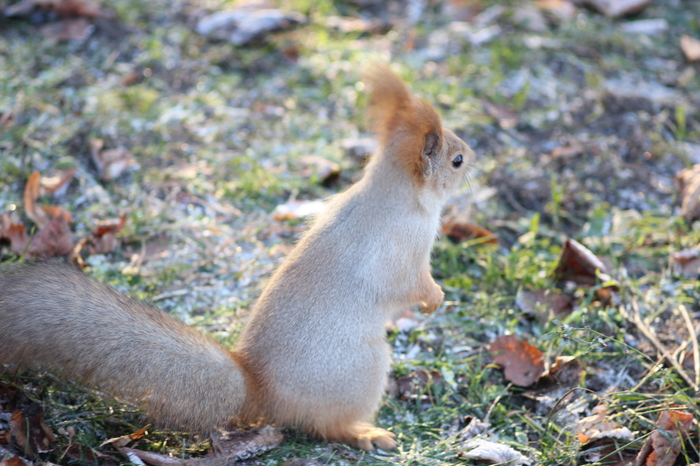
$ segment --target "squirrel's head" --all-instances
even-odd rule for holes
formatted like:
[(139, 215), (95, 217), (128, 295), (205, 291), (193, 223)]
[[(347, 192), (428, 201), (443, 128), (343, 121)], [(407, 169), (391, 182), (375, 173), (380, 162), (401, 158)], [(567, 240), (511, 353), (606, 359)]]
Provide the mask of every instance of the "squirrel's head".
[(419, 187), (430, 189), (444, 198), (454, 191), (468, 176), (475, 155), (470, 147), (450, 130), (443, 127), (440, 117), (435, 109), (427, 102), (411, 94), (403, 81), (385, 65), (372, 65), (365, 73), (363, 79), (369, 88), (370, 96), (369, 113), (378, 136), (381, 148), (381, 156), (395, 161)]

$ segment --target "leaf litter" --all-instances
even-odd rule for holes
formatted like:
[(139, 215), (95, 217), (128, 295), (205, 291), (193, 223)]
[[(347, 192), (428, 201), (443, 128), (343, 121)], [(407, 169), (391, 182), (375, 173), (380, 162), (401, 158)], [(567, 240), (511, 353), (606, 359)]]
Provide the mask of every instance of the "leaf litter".
[[(536, 34), (539, 37), (528, 37), (517, 31), (515, 36), (510, 28), (510, 5), (485, 5), (477, 1), (466, 8), (469, 12), (464, 19), (479, 27), (499, 26), (501, 33), (478, 46), (473, 46), (470, 42), (462, 51), (476, 67), (467, 74), (459, 74), (458, 95), (450, 95), (453, 84), (446, 80), (438, 84), (443, 115), (454, 120), (464, 120), (462, 105), (467, 108), (468, 122), (458, 129), (475, 143), (482, 160), (486, 160), (484, 167), (488, 167), (489, 162), (499, 166), (498, 168), (518, 168), (513, 178), (524, 187), (522, 191), (511, 190), (510, 208), (503, 210), (503, 205), (485, 200), (475, 207), (476, 222), (481, 222), (485, 215), (489, 222), (488, 225), (498, 225), (499, 239), (503, 250), (490, 256), (498, 265), (505, 265), (497, 261), (504, 259), (506, 251), (511, 258), (524, 261), (524, 256), (519, 256), (517, 236), (523, 233), (523, 221), (528, 221), (531, 213), (548, 202), (552, 194), (549, 188), (550, 175), (556, 174), (564, 193), (560, 207), (562, 223), (556, 226), (544, 219), (538, 232), (533, 233), (531, 242), (526, 244), (535, 251), (536, 259), (527, 258), (536, 262), (538, 257), (547, 257), (546, 263), (537, 262), (539, 268), (521, 272), (517, 269), (496, 274), (484, 264), (489, 258), (473, 251), (460, 251), (459, 269), (447, 269), (439, 261), (443, 258), (444, 252), (436, 250), (436, 270), (443, 283), (451, 283), (444, 287), (454, 294), (450, 299), (462, 301), (456, 307), (461, 316), (462, 311), (469, 314), (469, 324), (466, 324), (457, 318), (442, 316), (434, 322), (434, 327), (419, 325), (401, 332), (397, 338), (416, 338), (426, 332), (429, 339), (411, 347), (418, 347), (416, 351), (411, 350), (411, 358), (436, 359), (439, 357), (441, 348), (449, 348), (455, 340), (451, 333), (454, 325), (466, 328), (473, 321), (480, 325), (485, 322), (491, 326), (484, 333), (475, 332), (483, 342), (492, 339), (492, 335), (514, 330), (513, 325), (532, 333), (528, 340), (544, 349), (539, 342), (540, 335), (537, 322), (520, 319), (514, 325), (515, 319), (500, 316), (511, 316), (509, 307), (517, 290), (533, 290), (534, 293), (545, 293), (534, 297), (528, 304), (543, 310), (557, 305), (543, 302), (557, 290), (545, 286), (542, 272), (556, 265), (556, 257), (551, 256), (563, 236), (575, 237), (594, 251), (605, 251), (604, 254), (619, 253), (621, 262), (635, 253), (641, 256), (650, 251), (662, 236), (666, 242), (664, 247), (672, 247), (663, 253), (654, 255), (650, 261), (647, 256), (640, 258), (652, 264), (651, 268), (664, 268), (669, 252), (687, 250), (697, 244), (697, 238), (694, 232), (674, 231), (665, 224), (655, 224), (654, 230), (634, 238), (631, 233), (616, 238), (603, 235), (598, 243), (582, 237), (574, 226), (577, 221), (589, 220), (586, 210), (588, 195), (602, 193), (595, 201), (605, 200), (613, 204), (605, 214), (609, 219), (619, 215), (620, 209), (631, 212), (638, 211), (632, 231), (648, 231), (644, 222), (649, 222), (649, 212), (668, 218), (667, 206), (662, 201), (672, 196), (673, 173), (678, 170), (674, 135), (666, 132), (675, 124), (663, 115), (673, 115), (675, 106), (664, 107), (663, 111), (655, 111), (652, 105), (641, 112), (623, 106), (618, 116), (610, 103), (599, 96), (591, 96), (580, 87), (571, 85), (577, 81), (585, 82), (589, 91), (602, 92), (596, 82), (598, 72), (605, 76), (619, 72), (609, 68), (611, 53), (590, 37), (581, 24), (555, 22), (549, 11), (544, 14), (550, 25)], [(226, 178), (225, 183), (216, 178), (217, 175), (201, 171), (187, 181), (190, 185), (184, 188), (184, 184), (169, 178), (157, 186), (158, 195), (150, 196), (144, 193), (123, 194), (120, 190), (133, 190), (127, 177), (120, 178), (112, 184), (95, 184), (95, 189), (108, 193), (117, 203), (100, 206), (104, 211), (109, 211), (108, 217), (119, 216), (111, 210), (128, 206), (129, 220), (137, 222), (137, 213), (143, 213), (147, 220), (145, 224), (136, 224), (133, 227), (140, 235), (144, 230), (159, 230), (160, 225), (149, 218), (149, 208), (141, 209), (140, 205), (153, 204), (152, 211), (162, 208), (163, 217), (169, 216), (166, 224), (170, 242), (183, 245), (182, 251), (174, 248), (166, 264), (176, 264), (186, 271), (176, 273), (177, 285), (182, 286), (183, 281), (188, 285), (187, 299), (175, 300), (176, 304), (190, 309), (194, 306), (198, 311), (206, 312), (212, 309), (211, 303), (227, 298), (226, 293), (233, 291), (236, 304), (229, 307), (246, 314), (246, 288), (254, 287), (260, 276), (264, 276), (272, 267), (266, 247), (293, 242), (299, 231), (285, 230), (283, 234), (268, 234), (270, 229), (278, 226), (269, 227), (271, 218), (269, 213), (277, 205), (284, 202), (290, 192), (295, 191), (284, 188), (282, 194), (263, 194), (264, 209), (259, 206), (251, 208), (255, 211), (252, 213), (247, 210), (252, 207), (226, 199), (226, 203), (230, 202), (243, 213), (240, 218), (199, 206), (219, 201), (211, 200), (210, 192), (226, 192), (228, 196), (250, 196), (250, 193), (235, 194), (240, 185), (228, 173), (222, 174), (222, 178)], [(329, 115), (346, 112), (356, 104), (354, 95), (349, 100), (343, 93), (353, 89), (355, 82), (344, 82), (343, 77), (352, 74), (345, 69), (326, 80), (325, 72), (330, 76), (338, 65), (340, 68), (350, 63), (344, 59), (350, 48), (344, 48), (338, 61), (317, 67), (310, 54), (317, 51), (316, 45), (304, 44), (300, 46), (295, 41), (293, 30), (288, 36), (283, 33), (273, 37), (269, 43), (270, 50), (277, 47), (276, 40), (293, 42), (291, 44), (280, 44), (280, 51), (291, 47), (298, 55), (296, 65), (282, 65), (275, 61), (273, 67), (266, 63), (265, 58), (253, 60), (252, 57), (244, 66), (247, 74), (240, 87), (245, 87), (246, 93), (252, 85), (252, 91), (268, 102), (274, 118), (296, 118), (300, 114), (291, 112), (282, 99), (274, 100), (274, 95), (285, 93), (284, 85), (291, 78), (300, 80), (297, 82), (289, 82), (290, 89), (302, 88), (301, 93), (311, 92), (312, 94), (327, 85), (332, 87), (335, 98), (329, 108), (318, 108), (305, 93), (305, 112), (318, 118), (314, 123), (324, 128), (324, 131), (335, 131), (335, 129), (325, 129), (323, 111), (327, 111)], [(630, 41), (624, 36), (616, 37), (616, 46), (625, 53), (621, 54), (639, 66), (637, 70), (645, 70), (644, 79), (653, 82), (669, 78), (669, 84), (663, 84), (675, 94), (684, 92), (681, 87), (690, 86), (688, 89), (693, 90), (693, 80), (680, 84), (680, 74), (684, 69), (675, 67), (690, 66), (684, 61), (677, 42), (672, 42), (677, 58), (662, 45), (653, 42), (655, 49), (644, 48), (644, 39)], [(240, 142), (238, 128), (232, 129), (230, 134), (221, 132), (210, 138), (212, 156), (197, 139), (186, 136), (179, 137), (173, 127), (155, 131), (162, 131), (168, 141), (157, 148), (166, 154), (172, 150), (178, 157), (190, 157), (196, 152), (198, 158), (205, 159), (209, 157), (221, 163), (216, 167), (224, 173), (235, 152), (237, 158), (241, 154), (240, 144), (257, 146), (244, 136)], [(468, 69), (459, 62), (456, 54), (443, 62), (423, 63), (420, 54), (424, 50), (423, 37), (415, 33), (411, 47), (404, 48), (409, 60), (416, 60), (409, 69), (408, 64), (405, 73), (419, 75), (416, 79), (427, 84), (421, 91), (430, 100), (433, 98), (430, 84), (436, 76), (440, 80), (446, 76)], [(589, 308), (580, 288), (602, 284), (600, 272), (587, 273), (589, 282), (592, 277), (594, 285), (575, 282), (575, 289), (568, 285), (560, 286), (565, 292), (564, 295), (574, 299), (578, 312), (573, 316), (565, 312), (560, 315), (577, 322), (577, 314), (590, 316), (585, 325), (591, 325), (595, 330), (604, 332), (618, 330), (620, 324), (614, 310), (603, 306)], [(509, 97), (500, 95), (501, 90), (506, 90), (512, 85), (514, 89), (521, 89), (520, 73), (530, 80), (528, 95), (522, 110), (513, 115), (517, 122), (509, 128), (509, 122), (505, 122), (503, 131), (499, 130), (498, 119), (488, 114), (481, 103), (484, 99), (506, 107)], [(468, 398), (467, 411), (478, 411), (475, 407), (487, 402), (492, 390), (501, 388), (498, 384), (479, 386), (477, 375), (470, 372), (466, 377), (462, 370), (457, 373), (459, 395)], [(100, 137), (99, 115), (88, 138), (103, 137), (114, 147), (139, 147), (138, 155), (151, 149), (146, 141), (154, 135), (138, 131), (132, 136), (129, 133), (114, 135), (109, 122)], [(645, 299), (655, 295), (663, 286), (663, 295), (669, 299), (688, 299), (681, 290), (689, 282), (681, 282), (678, 275), (673, 281), (667, 281), (668, 277), (655, 274), (652, 270), (632, 275), (634, 280), (658, 281), (658, 286), (650, 284)], [(214, 50), (226, 57), (218, 59), (216, 67), (227, 74), (227, 66), (238, 66), (237, 59), (248, 59), (249, 50), (239, 51), (226, 48), (225, 54), (216, 43), (200, 48), (203, 62), (212, 58), (205, 54)], [(303, 132), (294, 135), (290, 145), (306, 154), (331, 153), (335, 148), (320, 150), (300, 142), (300, 140), (317, 140), (320, 138)], [(171, 189), (195, 193), (190, 197), (204, 200), (202, 204), (191, 202), (171, 203), (183, 211), (191, 208), (186, 214), (173, 215), (175, 209), (169, 207)], [(641, 18), (659, 13), (669, 20), (669, 37), (680, 37), (674, 21), (666, 14), (671, 7), (663, 3), (654, 3), (649, 9), (641, 12)], [(200, 85), (198, 81), (183, 84), (185, 91), (163, 105), (188, 105), (188, 93), (204, 97), (205, 92), (194, 87)], [(122, 255), (116, 254), (107, 259), (115, 262), (106, 266), (107, 262), (90, 261), (95, 274), (111, 273), (123, 266)], [(188, 229), (188, 223), (194, 224), (200, 220), (194, 213), (200, 208), (208, 213), (217, 212), (208, 218), (216, 228), (201, 228), (193, 236)], [(596, 20), (596, 35), (600, 34), (601, 40), (609, 40), (608, 30), (615, 30), (621, 25), (629, 23), (628, 19), (617, 19), (609, 24)], [(245, 106), (248, 102), (237, 102), (238, 85), (231, 85), (224, 100), (229, 104)], [(175, 24), (172, 28), (173, 35), (163, 47), (153, 46), (169, 55), (170, 41), (180, 45), (174, 37), (187, 29)], [(96, 222), (85, 222), (83, 213), (72, 209), (71, 214), (80, 219), (76, 231), (89, 231)], [(562, 425), (562, 435), (556, 439), (563, 451), (569, 446), (567, 435), (571, 433), (572, 423)], [(649, 384), (644, 388), (655, 396), (672, 396), (668, 385), (665, 387)], [(504, 404), (518, 415), (531, 415), (548, 428), (546, 423), (527, 410), (505, 400)], [(693, 129), (696, 124), (692, 110), (689, 110), (686, 126), (690, 132), (685, 137), (690, 145), (695, 137)], [(278, 128), (268, 130), (247, 122), (255, 132), (258, 132), (271, 142), (277, 137), (275, 132)], [(433, 450), (420, 443), (420, 437), (413, 430), (406, 431), (411, 433), (411, 448), (420, 451), (421, 447), (433, 454)], [(329, 193), (319, 192), (306, 186), (301, 187), (304, 192), (303, 199), (317, 199), (326, 196)], [(342, 136), (332, 133), (337, 142), (348, 135), (361, 134), (362, 127), (342, 127)], [(653, 60), (658, 57), (657, 50), (664, 50), (664, 70), (655, 73)], [(421, 403), (421, 411), (410, 415), (419, 415), (430, 425), (430, 403)], [(638, 136), (638, 130), (664, 141), (653, 143), (660, 147), (645, 146), (645, 138)], [(11, 227), (18, 226), (17, 212), (3, 214), (3, 222)], [(385, 37), (373, 37), (373, 48), (389, 51)], [(13, 130), (17, 128), (15, 121), (24, 122), (27, 117), (23, 112), (13, 113), (9, 120)], [(489, 304), (498, 318), (482, 314), (484, 296), (488, 295)], [(584, 8), (578, 8), (577, 17), (592, 22), (596, 16)], [(268, 93), (264, 86), (258, 87), (257, 79), (262, 76), (275, 82), (270, 88), (275, 88)], [(538, 117), (538, 108), (556, 109), (560, 116)], [(177, 77), (179, 71), (196, 75), (189, 69), (167, 69), (174, 81), (187, 82)], [(461, 346), (478, 346), (469, 335), (459, 335)], [(626, 177), (639, 186), (639, 191), (645, 196), (637, 196), (638, 191), (624, 187)], [(653, 100), (644, 96), (624, 99), (639, 99), (632, 104), (646, 106)], [(612, 327), (601, 330), (602, 323), (595, 319), (607, 314), (613, 320), (604, 324)], [(153, 269), (143, 268), (143, 275), (133, 277), (138, 280), (148, 281)], [(557, 382), (567, 380), (566, 384), (576, 385), (576, 369), (571, 377), (564, 375)], [(536, 175), (538, 170), (543, 170), (546, 190), (542, 191)], [(496, 179), (491, 184), (501, 197), (505, 197), (504, 188)], [(158, 73), (159, 60), (148, 57), (148, 66), (153, 66), (156, 79)], [(208, 89), (206, 79), (201, 82), (209, 96), (207, 98), (218, 98), (215, 89)], [(646, 180), (643, 173), (646, 167), (653, 166), (655, 178)], [(536, 431), (520, 428), (518, 422), (512, 422), (513, 428), (518, 434), (524, 431), (531, 435)], [(322, 28), (323, 15), (311, 17), (315, 28)], [(580, 179), (579, 191), (571, 191), (576, 184), (570, 184), (567, 173), (573, 174), (574, 182)], [(563, 343), (581, 351), (581, 342), (571, 339)], [(523, 53), (519, 47), (526, 47), (528, 57), (524, 66), (518, 64)], [(407, 364), (409, 375), (414, 371), (412, 359), (401, 360), (399, 364)], [(625, 341), (634, 342), (634, 330), (623, 329), (626, 332)], [(626, 371), (628, 367), (601, 368), (607, 372)], [(478, 391), (481, 398), (477, 399), (468, 392), (470, 384)], [(641, 430), (640, 435), (646, 430), (645, 424), (634, 421), (635, 429)], [(260, 143), (263, 138), (256, 139), (260, 154), (269, 148)], [(502, 421), (497, 416), (494, 422), (494, 430), (502, 429)], [(473, 277), (473, 281), (460, 282), (463, 267), (465, 275)], [(191, 146), (189, 153), (178, 144), (185, 140)], [(139, 244), (140, 238), (128, 238), (128, 245)], [(85, 204), (85, 199), (90, 199), (90, 193), (77, 193)], [(191, 238), (183, 239), (189, 233), (198, 243), (195, 249), (191, 244)], [(309, 80), (314, 84), (306, 88), (299, 76)], [(235, 272), (235, 278), (222, 286), (225, 278)], [(403, 38), (404, 31), (398, 29), (391, 33)], [(361, 36), (353, 46), (368, 43)], [(516, 298), (516, 304), (525, 314), (529, 314)], [(442, 409), (441, 400), (431, 400), (439, 409)], [(206, 115), (217, 103), (201, 110)], [(613, 418), (619, 406), (609, 407)], [(487, 64), (479, 56), (480, 53), (488, 54)], [(601, 127), (613, 134), (597, 134)], [(247, 261), (256, 265), (247, 269), (242, 265)], [(171, 86), (169, 83), (158, 81), (155, 86)], [(659, 126), (648, 125), (647, 115)], [(582, 166), (600, 167), (599, 173)], [(466, 363), (478, 368), (478, 363), (470, 359)], [(652, 377), (651, 380), (668, 381), (666, 377)], [(194, 266), (201, 273), (193, 274), (188, 271)], [(541, 382), (537, 381), (527, 389), (534, 390)], [(547, 73), (554, 73), (552, 79), (542, 79)], [(591, 358), (581, 357), (586, 364), (592, 364)], [(432, 26), (429, 20), (422, 26), (429, 30)], [(212, 76), (205, 71), (200, 75), (213, 80)], [(657, 309), (650, 305), (647, 311), (650, 315)], [(585, 150), (567, 141), (578, 141)], [(571, 29), (582, 28), (574, 33), (581, 36), (571, 36)], [(104, 71), (109, 79), (112, 70), (107, 67)], [(277, 120), (265, 120), (270, 128)], [(28, 155), (36, 161), (44, 155)], [(548, 208), (547, 213), (543, 211), (543, 217), (556, 211)], [(201, 297), (209, 295), (216, 295), (211, 301)], [(556, 374), (556, 361), (549, 370)], [(692, 319), (695, 319), (695, 309), (689, 309)], [(145, 117), (128, 115), (135, 121)], [(280, 116), (276, 116), (277, 108), (285, 111)], [(152, 231), (145, 233), (150, 237), (159, 234)], [(275, 162), (286, 163), (283, 155)], [(139, 56), (147, 56), (150, 52), (143, 50)], [(655, 210), (659, 204), (663, 213), (662, 215)], [(542, 88), (551, 88), (550, 94), (542, 91)], [(117, 114), (110, 115), (111, 120), (118, 120)], [(494, 82), (487, 82), (493, 71)], [(515, 272), (515, 279), (504, 277)], [(588, 386), (590, 373), (583, 382)], [(332, 118), (339, 126), (341, 118)], [(48, 140), (36, 139), (46, 144), (49, 149)], [(397, 355), (403, 348), (397, 343)], [(200, 232), (205, 231), (211, 234), (208, 238)], [(484, 168), (486, 174), (492, 172), (491, 168)], [(179, 62), (185, 68), (187, 59)], [(188, 123), (189, 128), (197, 128), (193, 123)], [(556, 2), (540, 2), (555, 6)], [(243, 285), (239, 287), (237, 281), (240, 277)], [(494, 75), (498, 71), (504, 74), (500, 77)], [(448, 321), (449, 325), (435, 329)], [(608, 356), (595, 354), (604, 360)], [(642, 156), (647, 149), (650, 156)], [(627, 359), (619, 364), (627, 366)], [(550, 464), (561, 464), (550, 459)], [(562, 24), (560, 27), (551, 27), (553, 24)], [(198, 296), (189, 302), (189, 296)], [(527, 440), (518, 440), (521, 444), (527, 443)], [(511, 43), (510, 40), (517, 38), (517, 43)], [(294, 91), (284, 97), (294, 96)], [(336, 79), (339, 84), (336, 86), (332, 79)], [(656, 325), (650, 318), (649, 325)], [(258, 192), (266, 193), (266, 187)], [(494, 281), (494, 275), (502, 282)], [(161, 193), (167, 200), (163, 203)], [(493, 216), (497, 222), (490, 223)], [(406, 32), (406, 37), (411, 35), (411, 31)], [(632, 170), (633, 176), (629, 176), (628, 171)], [(585, 195), (577, 195), (576, 192), (583, 192)], [(561, 367), (570, 367), (562, 362)], [(438, 248), (447, 247), (439, 243)], [(612, 272), (606, 264), (608, 274)], [(429, 14), (432, 7), (425, 9)], [(189, 29), (194, 22), (190, 19)], [(117, 62), (120, 65), (124, 55)], [(566, 85), (573, 89), (573, 95)], [(629, 131), (629, 137), (622, 133)], [(537, 318), (541, 323), (545, 318)], [(372, 150), (365, 150), (365, 153), (371, 153)], [(509, 423), (514, 417), (507, 418)], [(193, 45), (188, 42), (181, 45)], [(585, 133), (582, 138), (576, 136)], [(662, 192), (661, 199), (657, 193)], [(342, 31), (330, 34), (341, 34)], [(281, 153), (271, 150), (270, 153)], [(220, 328), (226, 327), (217, 323)], [(115, 74), (124, 75), (120, 71)], [(557, 331), (565, 335), (565, 331)], [(101, 39), (95, 35), (95, 40)], [(462, 339), (468, 339), (466, 344)], [(544, 380), (544, 375), (539, 380)]]

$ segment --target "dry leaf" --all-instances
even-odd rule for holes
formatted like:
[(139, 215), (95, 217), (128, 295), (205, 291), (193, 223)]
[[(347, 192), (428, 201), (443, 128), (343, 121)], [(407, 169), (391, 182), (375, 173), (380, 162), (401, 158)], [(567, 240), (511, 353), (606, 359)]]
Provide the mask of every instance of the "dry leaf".
[(49, 40), (58, 41), (63, 41), (76, 40), (80, 41), (85, 40), (91, 35), (94, 30), (94, 26), (85, 18), (71, 18), (52, 23), (42, 26), (39, 30), (43, 37)]
[(26, 418), (21, 411), (16, 410), (12, 413), (9, 424), (11, 434), (15, 440), (15, 444), (21, 448), (28, 457), (33, 458), (38, 454), (46, 453), (50, 451), (50, 444), (55, 441), (52, 430), (43, 424), (44, 413), (40, 412)]
[(531, 291), (521, 290), (516, 297), (516, 303), (524, 314), (535, 316), (542, 325), (550, 321), (557, 316), (564, 316), (570, 314), (573, 309), (573, 300), (567, 295), (557, 292), (549, 290), (541, 290)]
[(41, 177), (40, 182), (40, 194), (55, 194), (63, 188), (67, 187), (77, 170), (77, 166), (69, 169), (60, 171), (55, 175), (51, 177)]
[(537, 382), (536, 391), (542, 393), (556, 388), (565, 387), (576, 387), (580, 385), (583, 374), (583, 368), (581, 362), (577, 358), (570, 356), (561, 356), (556, 358), (554, 364), (544, 373), (540, 377)]
[(618, 424), (612, 421), (607, 420), (608, 413), (606, 405), (598, 405), (592, 409), (593, 414), (579, 421), (574, 430), (582, 444), (587, 443), (593, 440), (605, 438), (621, 439), (630, 441), (634, 439), (634, 435), (627, 427), (622, 427)]
[(568, 158), (583, 154), (584, 148), (580, 143), (574, 142), (564, 146), (560, 146), (553, 149), (550, 155), (554, 158)]
[(104, 446), (108, 444), (112, 444), (116, 447), (124, 447), (129, 443), (133, 441), (138, 440), (144, 437), (146, 431), (150, 426), (150, 424), (133, 433), (104, 441), (100, 446), (100, 447)]
[(318, 461), (312, 459), (304, 458), (288, 458), (283, 464), (283, 466), (323, 466), (323, 464)]
[(700, 61), (700, 40), (687, 35), (682, 35), (680, 41), (680, 45), (683, 52), (685, 56), (688, 61)]
[(91, 157), (96, 166), (101, 177), (105, 181), (114, 179), (118, 177), (127, 169), (132, 166), (136, 165), (136, 161), (132, 153), (124, 148), (120, 148), (105, 150), (103, 139), (90, 139), (89, 144)]
[(502, 105), (495, 104), (486, 100), (483, 101), (484, 108), (487, 114), (496, 119), (500, 127), (505, 130), (515, 127), (519, 121), (515, 111)]
[(484, 6), (482, 2), (477, 0), (447, 0), (444, 4), (443, 9), (443, 13), (453, 21), (462, 21), (471, 22), (480, 13), (484, 10)]
[(700, 218), (700, 164), (696, 164), (692, 168), (682, 170), (676, 175), (676, 179), (679, 189), (679, 196), (681, 199), (681, 214), (687, 221), (691, 222)]
[(576, 16), (577, 10), (573, 3), (567, 0), (537, 0), (536, 4), (537, 8), (541, 9), (559, 21), (567, 21), (572, 19)]
[(118, 244), (116, 234), (123, 229), (126, 224), (126, 215), (121, 215), (119, 222), (111, 221), (102, 221), (91, 231), (91, 235), (88, 244), (88, 249), (90, 254), (106, 254), (112, 252)]
[(213, 451), (203, 458), (194, 458), (183, 461), (182, 459), (147, 451), (123, 447), (116, 448), (132, 462), (141, 460), (155, 466), (227, 466), (235, 462), (245, 460), (257, 456), (278, 446), (282, 441), (284, 437), (280, 429), (268, 426), (249, 431), (237, 430), (228, 431), (219, 430), (212, 434), (211, 439)]
[(326, 28), (330, 29), (334, 29), (344, 33), (359, 33), (378, 34), (387, 32), (391, 28), (391, 24), (383, 21), (378, 18), (367, 19), (354, 17), (346, 17), (330, 16), (326, 18), (325, 23)]
[(459, 456), (466, 459), (486, 461), (496, 464), (505, 464), (514, 466), (519, 465), (525, 465), (530, 464), (530, 460), (519, 452), (508, 446), (501, 444), (481, 439), (474, 439), (466, 444), (463, 451), (459, 452)]
[(83, 445), (79, 443), (72, 443), (65, 452), (65, 456), (69, 458), (74, 462), (78, 462), (83, 465), (93, 465), (97, 466), (98, 464), (92, 449), (87, 446)]
[(512, 335), (505, 335), (499, 337), (490, 344), (489, 351), (492, 355), (493, 361), (504, 368), (504, 377), (515, 385), (522, 387), (526, 387), (532, 385), (540, 376), (544, 370), (544, 362), (543, 355), (538, 349), (531, 345), (518, 339)]
[(455, 432), (458, 440), (465, 443), (474, 438), (484, 433), (490, 427), (490, 423), (482, 421), (477, 418), (470, 416), (466, 416), (461, 422), (457, 418), (457, 424), (455, 427), (459, 430)]
[(36, 223), (40, 230), (44, 228), (56, 217), (60, 216), (64, 217), (66, 221), (70, 223), (72, 219), (70, 214), (65, 210), (56, 206), (37, 206), (36, 201), (39, 197), (41, 190), (41, 174), (36, 171), (32, 173), (27, 181), (24, 192), (24, 205), (26, 214), (30, 219)]
[(16, 455), (11, 456), (7, 456), (11, 454), (5, 451), (3, 452), (0, 448), (0, 453), (3, 453), (3, 458), (0, 462), (0, 466), (24, 466), (33, 465), (34, 463), (25, 460)]
[(65, 216), (60, 215), (53, 218), (47, 226), (34, 235), (29, 246), (28, 254), (38, 258), (45, 258), (70, 254), (74, 246), (73, 236)]
[(257, 429), (248, 431), (238, 430), (218, 430), (213, 433), (211, 437), (213, 451), (216, 457), (223, 458), (229, 463), (235, 461), (245, 460), (259, 455), (278, 446), (282, 441), (284, 437), (282, 430), (268, 425)]
[(498, 240), (495, 234), (484, 228), (472, 224), (461, 222), (448, 222), (443, 225), (442, 230), (445, 235), (453, 242), (456, 243), (467, 240), (484, 239), (478, 244), (498, 245)]
[(587, 248), (578, 242), (572, 239), (567, 239), (561, 253), (559, 263), (554, 272), (555, 279), (559, 280), (570, 281), (585, 285), (595, 285), (600, 280), (606, 281), (610, 280), (607, 269), (601, 260), (597, 257)]
[(61, 16), (68, 17), (74, 17), (78, 16), (82, 17), (95, 18), (100, 17), (105, 15), (97, 3), (90, 0), (23, 0), (5, 9), (5, 15), (9, 17), (25, 17), (29, 16), (37, 9), (52, 11)]
[(378, 147), (378, 144), (376, 140), (372, 138), (350, 138), (341, 141), (341, 146), (345, 157), (352, 160), (357, 163), (362, 163), (376, 151)]
[(692, 414), (684, 411), (664, 411), (660, 414), (657, 424), (657, 429), (652, 433), (643, 447), (640, 451), (635, 461), (635, 466), (672, 466), (675, 462), (681, 450), (681, 435), (686, 443), (694, 418)]
[(308, 178), (317, 173), (321, 184), (325, 187), (329, 187), (339, 180), (341, 172), (340, 166), (336, 163), (330, 161), (322, 157), (314, 156), (307, 156), (299, 158), (299, 161), (302, 166), (301, 177)]
[(312, 216), (322, 213), (326, 210), (326, 205), (323, 201), (318, 200), (314, 201), (290, 201), (285, 204), (278, 205), (273, 213), (273, 219), (280, 221), (288, 219), (294, 219)]
[(41, 177), (39, 172), (35, 171), (29, 177), (25, 186), (24, 195), (24, 206), (26, 215), (37, 224), (40, 229), (47, 225), (50, 220), (44, 212), (38, 209), (35, 204), (36, 200), (39, 198), (40, 192), (40, 181)]
[(183, 461), (181, 458), (177, 458), (166, 455), (153, 452), (123, 447), (117, 447), (118, 451), (128, 458), (130, 463), (137, 464), (142, 460), (142, 461), (154, 466), (188, 466), (194, 464), (192, 459)]
[(642, 10), (651, 3), (652, 0), (585, 0), (584, 3), (589, 6), (608, 17), (612, 18), (636, 13)]
[(674, 274), (684, 276), (688, 278), (697, 278), (700, 274), (700, 249), (695, 248), (693, 249), (687, 249), (675, 253), (671, 256)]
[(23, 255), (26, 251), (31, 239), (27, 233), (24, 225), (22, 224), (12, 222), (9, 212), (4, 212), (0, 218), (0, 240), (4, 239), (10, 243), (10, 250), (19, 255)]
[(435, 385), (440, 385), (444, 382), (442, 376), (437, 370), (429, 371), (425, 369), (418, 369), (408, 375), (396, 378), (390, 378), (387, 390), (391, 396), (400, 398), (403, 400), (408, 400), (420, 395), (427, 395), (427, 399), (430, 399), (430, 395), (426, 393), (426, 389), (430, 386)]
[(234, 9), (219, 11), (200, 19), (195, 26), (197, 33), (213, 40), (224, 40), (236, 45), (243, 45), (255, 40), (261, 39), (269, 32), (289, 29), (298, 24), (304, 24), (308, 22), (308, 18), (303, 14), (296, 12), (284, 12), (278, 9), (270, 8), (257, 9), (251, 8), (238, 8)]

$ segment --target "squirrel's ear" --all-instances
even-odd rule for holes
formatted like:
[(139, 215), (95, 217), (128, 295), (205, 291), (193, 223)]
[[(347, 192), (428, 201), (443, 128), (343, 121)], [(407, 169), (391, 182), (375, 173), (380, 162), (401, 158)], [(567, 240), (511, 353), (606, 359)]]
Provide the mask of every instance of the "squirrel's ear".
[(439, 163), (438, 159), (440, 144), (441, 146), (440, 133), (433, 131), (426, 134), (422, 151), (423, 165), (423, 171), (425, 176), (428, 177), (437, 171)]

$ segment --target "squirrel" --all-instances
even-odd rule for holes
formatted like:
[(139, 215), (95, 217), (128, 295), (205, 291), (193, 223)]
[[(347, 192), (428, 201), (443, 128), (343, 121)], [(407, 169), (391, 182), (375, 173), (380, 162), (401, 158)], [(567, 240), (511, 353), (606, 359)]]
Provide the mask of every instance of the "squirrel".
[(160, 310), (93, 281), (72, 267), (53, 262), (13, 264), (0, 273), (0, 364), (29, 365), (52, 369), (140, 403), (147, 416), (163, 426), (203, 432), (232, 423), (251, 426), (265, 423), (292, 428), (323, 439), (342, 442), (368, 451), (376, 447), (387, 450), (396, 448), (395, 434), (371, 424), (381, 402), (390, 369), (390, 348), (386, 340), (385, 323), (405, 307), (418, 305), (427, 314), (441, 307), (445, 295), (431, 276), (430, 253), (439, 228), (441, 209), (453, 191), (466, 179), (475, 153), (448, 128), (444, 128), (436, 110), (424, 100), (412, 95), (404, 82), (385, 65), (373, 65), (362, 77), (370, 92), (369, 114), (380, 143), (364, 170), (362, 178), (344, 192), (334, 195), (272, 276), (255, 304), (238, 344), (232, 351)]

